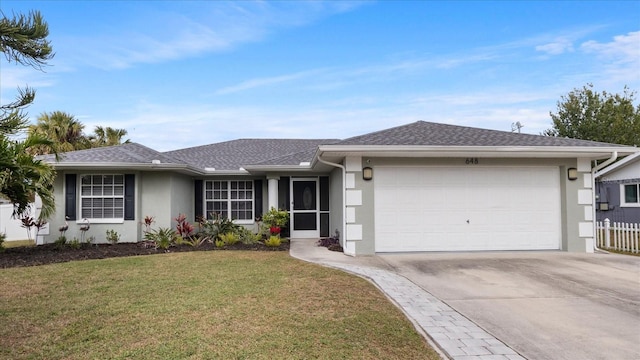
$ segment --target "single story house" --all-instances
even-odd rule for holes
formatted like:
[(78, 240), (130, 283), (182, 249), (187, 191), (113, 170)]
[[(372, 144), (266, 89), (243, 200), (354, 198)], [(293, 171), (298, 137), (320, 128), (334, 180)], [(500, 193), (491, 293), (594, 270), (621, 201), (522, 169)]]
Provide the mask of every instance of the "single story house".
[(367, 255), (383, 252), (504, 250), (559, 250), (585, 252), (593, 251), (594, 223), (592, 161), (636, 153), (638, 148), (612, 144), (507, 132), (419, 121), (346, 139), (243, 139), (165, 152), (159, 152), (136, 143), (65, 153), (59, 161), (47, 157), (59, 173), (54, 187), (57, 211), (50, 221), (50, 230), (43, 240), (52, 243), (59, 235), (55, 230), (69, 217), (68, 237), (80, 237), (79, 228), (85, 217), (92, 224), (89, 235), (101, 240), (106, 230), (112, 229), (121, 234), (121, 241), (137, 242), (143, 238), (142, 222), (146, 215), (155, 217), (157, 227), (170, 227), (180, 212), (192, 220), (216, 212), (232, 218), (239, 224), (255, 227), (255, 219), (273, 206), (290, 212), (289, 236), (293, 238), (319, 238), (339, 232), (344, 251), (347, 255)]
[(612, 222), (635, 223), (640, 223), (640, 153), (634, 153), (596, 173), (596, 217), (597, 221), (603, 221), (606, 217)]

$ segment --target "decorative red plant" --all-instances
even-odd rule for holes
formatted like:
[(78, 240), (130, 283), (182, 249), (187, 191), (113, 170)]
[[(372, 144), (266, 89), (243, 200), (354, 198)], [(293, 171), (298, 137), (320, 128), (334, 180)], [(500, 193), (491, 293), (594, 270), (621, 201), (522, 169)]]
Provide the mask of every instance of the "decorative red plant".
[(195, 229), (193, 225), (187, 221), (186, 222), (186, 217), (184, 214), (180, 214), (174, 219), (177, 223), (176, 228), (177, 233), (184, 238), (190, 237), (193, 233)]

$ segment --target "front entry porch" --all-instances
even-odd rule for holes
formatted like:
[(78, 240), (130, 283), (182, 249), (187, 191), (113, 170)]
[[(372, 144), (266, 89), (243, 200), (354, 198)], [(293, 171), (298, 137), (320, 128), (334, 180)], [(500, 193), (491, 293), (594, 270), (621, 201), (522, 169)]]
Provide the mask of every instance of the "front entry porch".
[(288, 211), (290, 216), (288, 231), (289, 237), (298, 239), (305, 238), (316, 238), (329, 236), (330, 231), (329, 216), (329, 176), (300, 177), (276, 176), (267, 176), (268, 184), (268, 208), (275, 208)]

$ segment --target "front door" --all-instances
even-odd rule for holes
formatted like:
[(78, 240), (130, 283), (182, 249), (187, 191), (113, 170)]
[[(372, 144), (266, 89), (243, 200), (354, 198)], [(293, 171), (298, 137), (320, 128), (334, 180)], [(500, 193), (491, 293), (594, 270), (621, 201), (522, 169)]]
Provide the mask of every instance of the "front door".
[(318, 195), (319, 187), (317, 178), (291, 178), (291, 220), (291, 232), (290, 236), (293, 238), (315, 238), (319, 237), (318, 214)]

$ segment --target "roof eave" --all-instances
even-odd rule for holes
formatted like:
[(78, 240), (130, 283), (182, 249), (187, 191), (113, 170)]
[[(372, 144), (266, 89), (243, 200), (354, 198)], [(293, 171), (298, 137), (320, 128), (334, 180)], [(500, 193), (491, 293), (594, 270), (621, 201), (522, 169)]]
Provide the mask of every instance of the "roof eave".
[(113, 170), (131, 169), (136, 170), (159, 171), (175, 171), (193, 174), (200, 174), (204, 172), (202, 170), (185, 164), (170, 164), (162, 163), (158, 164), (150, 163), (137, 163), (115, 162), (47, 162), (57, 170), (88, 169)]
[(624, 159), (612, 164), (609, 166), (598, 172), (594, 175), (597, 178), (607, 174), (615, 170), (626, 166), (635, 161), (636, 161), (640, 160), (640, 151), (626, 157)]
[(543, 158), (586, 157), (594, 160), (609, 157), (611, 153), (616, 152), (620, 155), (628, 155), (640, 151), (638, 148), (621, 146), (617, 147), (555, 146), (425, 146), (403, 145), (328, 145), (320, 146), (314, 157), (314, 162), (320, 154), (346, 154), (360, 156), (370, 156), (391, 157), (395, 156), (410, 157), (504, 157), (521, 158), (526, 157)]
[(242, 167), (251, 172), (306, 172), (313, 169), (311, 165), (249, 165)]

